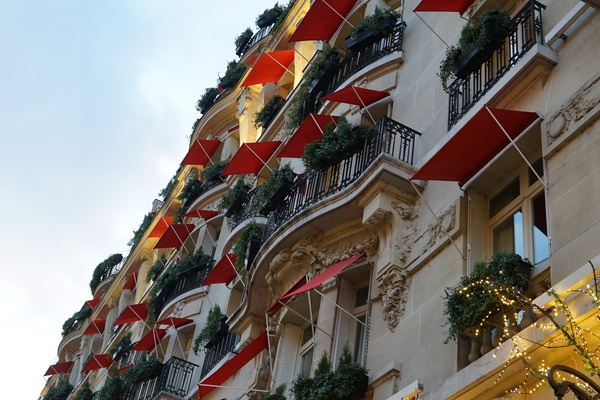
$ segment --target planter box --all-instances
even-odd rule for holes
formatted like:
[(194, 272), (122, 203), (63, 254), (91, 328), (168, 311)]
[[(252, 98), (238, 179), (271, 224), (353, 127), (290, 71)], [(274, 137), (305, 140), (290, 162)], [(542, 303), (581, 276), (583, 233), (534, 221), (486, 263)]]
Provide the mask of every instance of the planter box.
[(355, 38), (350, 37), (346, 37), (346, 50), (353, 52), (357, 52), (373, 44), (388, 34), (392, 32), (397, 22), (397, 18), (390, 17), (380, 21), (381, 25), (386, 31), (383, 33), (377, 34), (373, 31), (369, 29), (363, 29), (358, 31)]
[(207, 349), (211, 349), (221, 342), (222, 338), (228, 333), (228, 327), (226, 323), (226, 317), (223, 317), (216, 326), (213, 334), (213, 338), (209, 341), (208, 341), (204, 347)]
[(202, 193), (202, 182), (198, 181), (195, 181), (190, 188), (186, 197), (183, 204), (185, 207), (189, 207)]
[(236, 55), (241, 57), (241, 56), (244, 52), (248, 43), (251, 41), (252, 37), (248, 37), (248, 38), (242, 41), (235, 51)]
[(209, 267), (203, 264), (197, 264), (188, 267), (184, 269), (178, 270), (175, 274), (179, 277), (186, 274), (195, 272), (201, 269), (207, 268)]
[(290, 192), (293, 186), (293, 181), (285, 179), (280, 181), (278, 185), (270, 197), (265, 203), (259, 211), (262, 215), (266, 216), (277, 207), (278, 204), (281, 203)]
[(339, 60), (329, 60), (327, 66), (322, 74), (319, 78), (313, 79), (308, 88), (309, 94), (315, 96), (320, 92), (326, 90), (328, 84), (332, 81), (339, 69)]
[(274, 24), (277, 20), (279, 17), (279, 15), (273, 15), (271, 16), (262, 18), (256, 21), (257, 26), (262, 29)]
[(211, 96), (208, 98), (203, 106), (200, 111), (203, 115), (204, 114), (214, 105), (217, 95), (216, 93), (212, 96)]
[(248, 199), (248, 194), (246, 193), (239, 193), (232, 203), (232, 205), (227, 209), (225, 213), (224, 213), (226, 217), (230, 218), (236, 214), (240, 211), (241, 211), (245, 203), (247, 203)]

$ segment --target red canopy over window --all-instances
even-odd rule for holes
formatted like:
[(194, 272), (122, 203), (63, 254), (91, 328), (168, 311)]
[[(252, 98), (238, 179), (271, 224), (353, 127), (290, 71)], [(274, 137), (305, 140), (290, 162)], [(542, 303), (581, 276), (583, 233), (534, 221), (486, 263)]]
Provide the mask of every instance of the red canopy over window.
[(237, 259), (237, 255), (233, 254), (225, 254), (213, 268), (200, 285), (217, 284), (222, 284), (220, 283), (229, 284), (236, 275), (234, 265)]
[(187, 325), (193, 322), (193, 320), (192, 319), (184, 318), (172, 317), (168, 317), (155, 322), (156, 325), (166, 325), (173, 326), (176, 328)]
[(458, 12), (463, 15), (475, 0), (422, 0), (414, 10), (416, 12)]
[(174, 224), (168, 227), (168, 228), (159, 240), (154, 247), (155, 249), (164, 248), (179, 248), (184, 242), (190, 234), (195, 228), (194, 224)]
[(105, 328), (106, 320), (102, 319), (95, 319), (97, 320), (92, 321), (85, 331), (84, 330), (83, 335), (89, 335), (99, 333), (103, 333)]
[(221, 174), (222, 176), (244, 174), (249, 174), (258, 173), (264, 167), (281, 143), (280, 141), (271, 141), (267, 142), (244, 143), (230, 161), (225, 169)]
[(149, 238), (159, 237), (159, 238), (165, 233), (168, 228), (172, 223), (174, 219), (174, 217), (172, 216), (165, 216), (167, 217), (162, 217), (157, 223), (153, 229), (149, 234)]
[(329, 40), (352, 9), (357, 0), (316, 0), (311, 7), (295, 31), (290, 38), (288, 42), (293, 42), (313, 40)]
[[(282, 297), (284, 297), (291, 293), (295, 291), (307, 283), (307, 281), (306, 276), (304, 276), (285, 293)], [(276, 302), (272, 304), (266, 312), (268, 314), (272, 316), (273, 315), (280, 309), (284, 306), (283, 305), (280, 301), (276, 301)]]
[(317, 287), (327, 280), (331, 278), (339, 273), (356, 261), (366, 255), (363, 253), (338, 263), (332, 265), (319, 275), (310, 281), (309, 281), (297, 289), (281, 297), (280, 297), (279, 301), (284, 303), (289, 299), (294, 296), (300, 294)]
[(197, 218), (201, 218), (207, 220), (208, 220), (218, 215), (219, 213), (218, 211), (206, 210), (195, 210), (184, 214), (184, 217)]
[(90, 359), (85, 365), (81, 371), (84, 372), (101, 369), (102, 368), (107, 368), (111, 365), (113, 360), (111, 356), (107, 354), (101, 354), (99, 355), (93, 355)]
[(283, 51), (267, 52), (263, 53), (258, 59), (252, 68), (252, 69), (241, 85), (241, 87), (279, 81), (294, 60), (294, 50), (281, 50)]
[(136, 285), (137, 284), (138, 272), (136, 271), (137, 272), (133, 272), (126, 282), (123, 287), (124, 290), (132, 290)]
[(225, 363), (215, 372), (200, 382), (199, 387), (199, 397), (201, 398), (215, 389), (213, 386), (203, 386), (206, 385), (221, 385), (251, 360), (257, 356), (260, 352), (268, 347), (268, 343), (267, 332), (264, 332), (249, 344), (230, 360)]
[(65, 362), (52, 365), (48, 368), (44, 376), (54, 375), (56, 374), (67, 373), (73, 364), (72, 360), (67, 362)]
[(338, 117), (334, 116), (315, 114), (309, 114), (293, 135), (284, 146), (277, 156), (278, 157), (300, 158), (304, 151), (304, 147), (308, 144), (313, 142), (321, 138), (327, 124), (330, 123), (336, 124)]
[(145, 321), (148, 315), (147, 303), (141, 303), (139, 304), (131, 305), (125, 308), (124, 310), (114, 323), (114, 326), (121, 325), (137, 321)]
[(101, 300), (100, 298), (96, 298), (98, 299), (94, 299), (86, 301), (85, 304), (89, 305), (92, 309), (95, 309), (97, 305), (98, 305)]
[(380, 91), (353, 86), (349, 86), (345, 88), (323, 97), (322, 100), (346, 103), (356, 105), (362, 108), (374, 103), (390, 95), (388, 92)]
[(165, 329), (156, 328), (151, 330), (137, 343), (130, 350), (137, 351), (145, 351), (149, 352), (153, 350), (167, 334), (167, 330)]
[(425, 180), (456, 181), (462, 186), (510, 143), (505, 134), (491, 115), (492, 113), (513, 140), (537, 119), (537, 114), (530, 112), (482, 108), (455, 134), (447, 140), (437, 152), (413, 175), (412, 180)]
[(188, 152), (182, 161), (180, 165), (199, 165), (203, 166), (207, 165), (210, 161), (212, 157), (222, 142), (218, 140), (211, 140), (199, 139), (194, 142), (188, 151)]

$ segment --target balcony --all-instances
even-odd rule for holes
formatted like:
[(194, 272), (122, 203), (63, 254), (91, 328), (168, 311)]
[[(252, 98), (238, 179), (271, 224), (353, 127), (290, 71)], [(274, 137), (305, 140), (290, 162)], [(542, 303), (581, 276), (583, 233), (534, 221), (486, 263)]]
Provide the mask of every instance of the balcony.
[(160, 394), (166, 394), (170, 398), (185, 398), (189, 391), (194, 371), (197, 365), (176, 357), (173, 357), (165, 363), (159, 376), (153, 379), (144, 382), (140, 384), (130, 386), (122, 398), (124, 400), (152, 400), (157, 399)]
[(203, 265), (198, 265), (193, 268), (179, 273), (175, 281), (166, 285), (155, 298), (155, 316), (158, 318), (164, 307), (164, 306), (177, 297), (185, 293), (200, 287), (202, 282), (207, 275), (210, 269)]
[(359, 152), (337, 164), (320, 171), (308, 170), (296, 180), (290, 194), (286, 198), (275, 210), (270, 213), (265, 229), (264, 240), (271, 236), (284, 223), (316, 203), (345, 189), (355, 182), (380, 155), (387, 154), (405, 163), (412, 165), (413, 159), (415, 136), (421, 134), (387, 117), (383, 117), (372, 130), (363, 148)]
[(239, 57), (243, 57), (246, 52), (250, 49), (257, 43), (264, 38), (269, 35), (274, 26), (273, 24), (260, 29), (255, 33), (247, 44), (241, 49), (236, 53)]
[(219, 337), (213, 342), (212, 341), (207, 344), (204, 361), (201, 372), (200, 379), (204, 378), (226, 355), (232, 352), (239, 340), (239, 336), (228, 332), (227, 333)]
[(487, 93), (491, 90), (498, 81), (525, 56), (527, 52), (537, 44), (543, 45), (544, 37), (542, 26), (542, 11), (546, 6), (532, 0), (512, 19), (510, 31), (507, 36), (481, 65), (463, 79), (457, 78), (448, 88), (449, 99), (448, 126), (448, 131)]

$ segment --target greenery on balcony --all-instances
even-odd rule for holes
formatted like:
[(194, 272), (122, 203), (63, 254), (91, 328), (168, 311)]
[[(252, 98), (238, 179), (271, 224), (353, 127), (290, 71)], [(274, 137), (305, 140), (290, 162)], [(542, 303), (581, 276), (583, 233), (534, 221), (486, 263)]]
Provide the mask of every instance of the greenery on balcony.
[(218, 208), (220, 211), (224, 211), (227, 217), (231, 217), (241, 209), (247, 200), (248, 196), (248, 192), (252, 189), (249, 184), (245, 183), (244, 179), (240, 177), (232, 187), (228, 191), (222, 198), (218, 204)]
[(131, 340), (131, 332), (126, 333), (121, 339), (108, 350), (108, 354), (112, 356), (114, 361), (120, 360), (126, 356), (132, 348), (133, 344)]
[(171, 178), (167, 184), (158, 194), (163, 200), (164, 201), (166, 201), (176, 186), (178, 182), (178, 181), (177, 177), (182, 170), (184, 166), (180, 166), (176, 171), (172, 178)]
[(284, 11), (284, 10), (277, 2), (274, 7), (264, 10), (256, 19), (256, 23), (257, 27), (262, 28), (272, 25), (277, 21)]
[(268, 180), (258, 187), (252, 197), (249, 208), (253, 212), (259, 212), (263, 215), (266, 215), (275, 208), (278, 203), (282, 201), (291, 189), (296, 176), (295, 172), (291, 169), (290, 165), (286, 164), (280, 168), (273, 170)]
[(278, 95), (274, 95), (264, 106), (259, 112), (255, 114), (254, 125), (255, 128), (266, 127), (272, 120), (276, 114), (281, 108), (285, 102), (285, 99)]
[(349, 31), (349, 35), (346, 39), (346, 45), (349, 50), (355, 51), (363, 48), (390, 34), (393, 30), (399, 18), (401, 18), (401, 14), (395, 11), (388, 9), (382, 9), (376, 6), (374, 13), (363, 18), (363, 20)]
[(328, 124), (321, 139), (306, 145), (302, 157), (303, 162), (307, 168), (315, 170), (322, 170), (333, 165), (337, 164), (343, 160), (350, 157), (362, 149), (366, 140), (370, 133), (371, 129), (367, 126), (350, 124), (342, 115), (338, 120), (337, 126), (335, 129), (332, 124)]
[(151, 281), (156, 281), (160, 275), (164, 270), (167, 264), (167, 260), (165, 256), (166, 255), (161, 255), (151, 266), (148, 271), (146, 277), (146, 282), (148, 283)]
[(261, 400), (285, 400), (287, 399), (284, 394), (286, 388), (285, 384), (279, 386), (275, 389), (273, 393), (268, 393), (261, 398)]
[(120, 399), (122, 394), (126, 390), (126, 386), (121, 374), (117, 371), (111, 376), (107, 380), (98, 393), (97, 400), (116, 400)]
[(300, 375), (293, 384), (292, 391), (296, 400), (357, 400), (364, 397), (368, 386), (368, 377), (366, 369), (359, 364), (352, 361), (352, 355), (347, 344), (339, 360), (338, 367), (334, 372), (326, 352), (319, 361), (313, 378), (305, 375)]
[(89, 284), (92, 293), (93, 295), (96, 289), (103, 279), (106, 279), (106, 274), (110, 272), (112, 268), (119, 264), (123, 260), (123, 256), (117, 253), (110, 256), (95, 267), (94, 272), (93, 270), (92, 278)]
[(241, 34), (236, 37), (234, 42), (236, 50), (236, 55), (240, 56), (243, 52), (247, 45), (253, 37), (254, 33), (251, 28), (248, 27), (248, 28), (241, 33)]
[(84, 387), (78, 391), (74, 397), (74, 400), (94, 400), (95, 396), (89, 385), (89, 383), (86, 383)]
[(218, 88), (214, 87), (209, 87), (211, 88), (206, 88), (204, 92), (199, 99), (196, 104), (196, 110), (200, 112), (201, 114), (205, 114), (208, 110), (215, 102), (217, 96), (218, 96), (219, 92)]
[(522, 293), (527, 287), (531, 265), (527, 263), (517, 254), (502, 252), (496, 252), (489, 261), (476, 263), (473, 270), (468, 276), (463, 276), (457, 286), (445, 289), (445, 309), (443, 314), (447, 316), (448, 336), (447, 341), (463, 339), (468, 340), (475, 340), (479, 337), (484, 323), (489, 316), (501, 307), (502, 299), (516, 299), (515, 294), (510, 290), (503, 290), (502, 286)]
[(131, 247), (132, 251), (137, 245), (140, 241), (144, 234), (146, 230), (151, 224), (154, 217), (151, 213), (147, 213), (144, 217), (139, 227), (134, 231), (133, 230), (133, 235), (131, 239), (126, 243)]
[(86, 304), (80, 310), (76, 312), (69, 318), (63, 323), (62, 330), (62, 336), (63, 338), (72, 332), (77, 329), (81, 322), (88, 318), (92, 313), (92, 308)]
[(194, 353), (197, 354), (202, 349), (204, 349), (207, 344), (219, 336), (223, 334), (223, 326), (226, 316), (222, 312), (219, 305), (215, 304), (208, 312), (206, 323), (195, 339), (193, 349)]
[(251, 256), (249, 262), (250, 264), (257, 249), (257, 245), (259, 247), (263, 232), (263, 228), (255, 222), (250, 222), (244, 229), (242, 233), (237, 237), (232, 246), (232, 251), (237, 257), (234, 267), (239, 270), (243, 269), (246, 262), (246, 256), (250, 249)]
[(50, 388), (42, 400), (66, 400), (72, 392), (74, 388), (67, 379), (63, 379), (57, 386)]
[(228, 63), (225, 74), (224, 76), (219, 78), (218, 82), (218, 86), (223, 89), (229, 89), (235, 87), (244, 74), (248, 67), (244, 63), (238, 62), (234, 60)]
[(132, 367), (126, 369), (123, 373), (123, 379), (126, 383), (131, 384), (139, 384), (144, 382), (155, 378), (159, 376), (163, 368), (163, 364), (154, 356), (150, 356), (150, 357), (146, 359), (142, 358), (142, 360)]
[(220, 181), (223, 181), (220, 175), (228, 164), (229, 160), (219, 160), (214, 162), (210, 165), (205, 167), (201, 172), (203, 179), (205, 183)]
[[(448, 93), (448, 80), (450, 79), (467, 75), (474, 69), (480, 66), (491, 53), (487, 49), (491, 46), (496, 46), (506, 35), (509, 31), (511, 21), (509, 15), (505, 10), (494, 9), (484, 11), (482, 14), (471, 19), (462, 29), (459, 41), (457, 46), (452, 46), (446, 50), (445, 57), (440, 64), (440, 71), (438, 75), (442, 84), (444, 91)], [(465, 68), (464, 72), (459, 72), (461, 68)]]

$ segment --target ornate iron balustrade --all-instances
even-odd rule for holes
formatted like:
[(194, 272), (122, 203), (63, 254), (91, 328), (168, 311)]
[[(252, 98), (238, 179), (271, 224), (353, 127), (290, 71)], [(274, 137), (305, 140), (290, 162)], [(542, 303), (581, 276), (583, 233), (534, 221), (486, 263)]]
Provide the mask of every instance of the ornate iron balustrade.
[(248, 192), (248, 196), (246, 201), (243, 205), (240, 212), (237, 213), (233, 216), (232, 229), (238, 226), (243, 222), (251, 218), (261, 215), (258, 210), (251, 210), (250, 206), (252, 199), (256, 192), (258, 188), (255, 188)]
[(244, 54), (257, 43), (268, 35), (269, 35), (274, 26), (274, 24), (272, 24), (268, 26), (260, 29), (254, 34), (250, 40), (246, 45), (243, 50), (242, 49), (238, 55), (238, 56), (243, 57)]
[(99, 282), (101, 283), (110, 278), (118, 274), (120, 271), (126, 260), (126, 258), (122, 258), (124, 259), (119, 263), (108, 269), (101, 275)]
[(239, 340), (239, 336), (228, 332), (228, 333), (222, 336), (217, 342), (213, 344), (211, 348), (206, 349), (205, 356), (200, 377), (201, 379), (207, 375), (212, 370), (216, 364), (224, 358), (228, 353), (232, 352)]
[(362, 149), (352, 156), (335, 165), (320, 171), (308, 170), (296, 180), (290, 193), (282, 203), (273, 211), (269, 215), (264, 234), (264, 241), (287, 221), (312, 205), (346, 188), (356, 181), (381, 154), (388, 154), (408, 164), (413, 164), (413, 159), (415, 136), (420, 133), (399, 123), (388, 117), (383, 117), (372, 130)]
[(155, 314), (157, 318), (160, 314), (165, 304), (167, 304), (172, 300), (182, 294), (197, 288), (200, 287), (202, 281), (205, 279), (211, 268), (203, 265), (198, 265), (198, 266), (190, 270), (180, 274), (177, 278), (176, 281), (166, 285), (156, 297), (155, 302)]
[(153, 400), (162, 392), (168, 393), (177, 396), (181, 398), (185, 398), (190, 388), (192, 378), (195, 368), (199, 366), (197, 365), (176, 357), (173, 357), (165, 363), (159, 376), (139, 384), (130, 386), (127, 390), (123, 400)]
[(544, 44), (544, 36), (542, 26), (542, 10), (546, 7), (534, 0), (531, 1), (519, 12), (511, 22), (511, 26), (508, 35), (483, 64), (464, 79), (457, 78), (448, 88), (449, 100), (448, 124), (449, 131), (474, 105), (478, 101), (537, 43)]
[[(572, 368), (562, 365), (556, 365), (547, 372), (547, 376), (548, 382), (554, 391), (554, 394), (558, 400), (561, 400), (570, 390), (578, 400), (596, 400), (600, 399), (600, 386), (588, 376)], [(558, 382), (554, 376), (557, 371), (561, 371), (571, 376), (577, 379), (579, 382), (574, 382), (566, 380)]]

